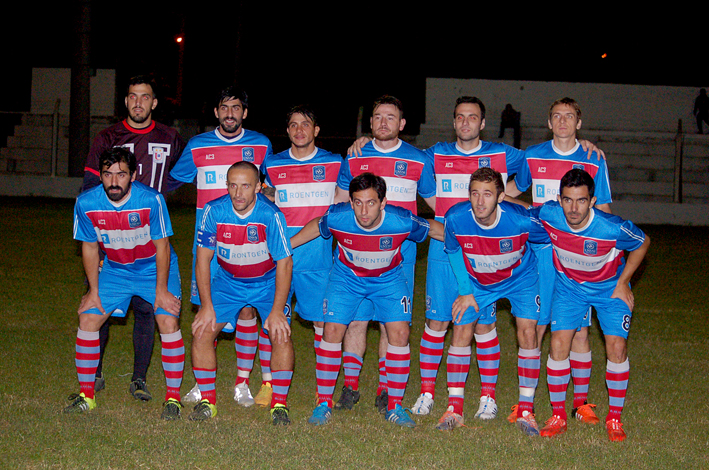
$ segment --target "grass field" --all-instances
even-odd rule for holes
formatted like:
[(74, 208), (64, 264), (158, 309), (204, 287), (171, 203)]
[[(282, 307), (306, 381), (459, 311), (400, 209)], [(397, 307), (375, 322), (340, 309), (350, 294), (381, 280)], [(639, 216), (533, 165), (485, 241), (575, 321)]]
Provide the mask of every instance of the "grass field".
[[(330, 425), (315, 428), (306, 423), (314, 404), (315, 385), (311, 327), (295, 321), (296, 369), (289, 399), (292, 425), (286, 428), (271, 426), (267, 409), (237, 407), (231, 398), (236, 369), (233, 342), (228, 336), (218, 343), (219, 372), (217, 380), (219, 416), (207, 423), (159, 420), (164, 386), (157, 339), (148, 380), (156, 400), (142, 404), (127, 393), (132, 367), (132, 318), (111, 327), (111, 340), (105, 358), (106, 389), (97, 395), (98, 409), (86, 415), (62, 415), (68, 393), (78, 391), (74, 362), (74, 347), (77, 324), (76, 309), (84, 289), (81, 262), (71, 235), (73, 201), (0, 198), (5, 252), (0, 260), (0, 359), (0, 468), (94, 468), (109, 469), (156, 468), (375, 468), (630, 469), (709, 468), (709, 385), (709, 319), (706, 312), (708, 294), (709, 228), (643, 226), (654, 242), (634, 286), (636, 305), (629, 343), (631, 378), (623, 419), (629, 438), (623, 443), (609, 443), (603, 426), (589, 426), (570, 422), (567, 434), (551, 439), (526, 437), (503, 418), (517, 399), (516, 346), (509, 312), (502, 301), (498, 327), (502, 350), (498, 395), (500, 417), (484, 424), (473, 420), (480, 385), (474, 364), (466, 388), (467, 427), (444, 433), (433, 428), (445, 407), (445, 367), (441, 367), (433, 416), (415, 418), (419, 426), (411, 431), (386, 423), (373, 406), (376, 383), (376, 331), (371, 330), (361, 383), (362, 399), (353, 411), (335, 414)], [(409, 407), (419, 392), (418, 346), (422, 329), (426, 246), (420, 247), (412, 335), (412, 372), (404, 403)], [(180, 258), (184, 298), (188, 298), (194, 213), (193, 207), (170, 207), (176, 235), (171, 239)], [(589, 397), (602, 419), (608, 410), (604, 379), (605, 359), (601, 334), (594, 324), (592, 339), (594, 366)], [(545, 369), (549, 336), (544, 343), (541, 380), (535, 403), (540, 423), (550, 416)], [(188, 302), (183, 302), (182, 328), (188, 352), (183, 394), (194, 384), (189, 357), (191, 312)], [(251, 379), (254, 394), (261, 375), (257, 365)]]

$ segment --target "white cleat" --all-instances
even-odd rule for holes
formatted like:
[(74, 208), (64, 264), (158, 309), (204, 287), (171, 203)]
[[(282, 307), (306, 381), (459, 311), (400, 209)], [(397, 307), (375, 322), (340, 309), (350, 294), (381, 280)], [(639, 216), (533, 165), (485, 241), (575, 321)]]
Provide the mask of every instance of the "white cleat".
[(478, 410), (474, 417), (482, 420), (490, 420), (494, 419), (497, 415), (498, 408), (494, 399), (488, 395), (480, 396), (480, 404)]
[(418, 415), (426, 415), (430, 414), (434, 404), (434, 400), (432, 394), (428, 392), (424, 392), (417, 399), (414, 405), (411, 410), (412, 413)]
[(192, 389), (186, 394), (182, 398), (182, 403), (198, 403), (202, 400), (201, 392), (197, 383), (196, 382)]
[(247, 407), (254, 406), (255, 402), (252, 396), (249, 388), (246, 382), (242, 382), (234, 387), (234, 399), (236, 403), (242, 406)]

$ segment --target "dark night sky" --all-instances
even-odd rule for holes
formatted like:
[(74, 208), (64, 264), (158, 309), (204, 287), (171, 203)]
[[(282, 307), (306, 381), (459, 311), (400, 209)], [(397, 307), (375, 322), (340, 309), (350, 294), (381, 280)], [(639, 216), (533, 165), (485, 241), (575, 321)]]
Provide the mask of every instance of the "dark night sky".
[[(313, 2), (287, 12), (271, 2), (233, 2), (215, 12), (212, 7), (180, 8), (180, 3), (159, 0), (125, 3), (92, 1), (92, 65), (97, 68), (116, 68), (120, 80), (138, 72), (156, 72), (164, 88), (162, 97), (174, 95), (179, 58), (174, 40), (184, 24), (185, 37), (183, 106), (178, 113), (197, 118), (203, 108), (212, 109), (214, 91), (237, 77), (250, 94), (249, 128), (280, 127), (283, 114), (292, 105), (306, 101), (315, 105), (323, 121), (335, 128), (346, 128), (353, 122), (359, 104), (366, 108), (376, 96), (388, 92), (403, 99), (411, 123), (423, 116), (424, 85), (426, 76), (473, 78), (705, 86), (707, 42), (695, 43), (701, 31), (663, 12), (662, 22), (648, 14), (608, 13), (597, 3), (590, 9), (579, 7), (562, 16), (558, 11), (523, 11), (501, 2), (482, 10), (470, 2), (465, 6), (438, 8), (435, 1), (423, 8), (391, 6), (363, 12), (354, 12), (365, 4)], [(36, 13), (39, 7), (28, 3), (3, 8), (6, 27), (0, 29), (4, 46), (3, 87), (16, 90), (0, 99), (0, 109), (28, 108), (30, 67), (67, 67), (71, 65), (74, 16), (67, 2), (53, 2)]]

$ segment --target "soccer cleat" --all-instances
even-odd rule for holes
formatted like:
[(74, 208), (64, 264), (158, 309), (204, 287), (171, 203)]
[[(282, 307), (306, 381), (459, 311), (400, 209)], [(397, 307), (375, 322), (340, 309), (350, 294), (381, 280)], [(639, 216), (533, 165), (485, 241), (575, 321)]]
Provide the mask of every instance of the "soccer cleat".
[(492, 420), (497, 416), (498, 408), (494, 398), (493, 399), (490, 395), (480, 396), (480, 402), (478, 410), (474, 417), (482, 420)]
[(593, 410), (596, 406), (595, 404), (590, 404), (586, 403), (580, 407), (572, 409), (572, 417), (574, 417), (578, 420), (583, 423), (592, 424), (598, 424), (600, 421)]
[(343, 386), (341, 395), (338, 401), (334, 405), (334, 410), (351, 410), (358, 403), (360, 396), (360, 392), (353, 390), (352, 386)]
[(539, 436), (540, 432), (535, 417), (534, 413), (525, 410), (522, 412), (522, 416), (516, 419), (517, 426), (527, 435), (532, 437)]
[(95, 377), (94, 390), (95, 392), (99, 392), (105, 388), (105, 379), (102, 373), (100, 374), (102, 375), (98, 375)]
[(142, 379), (135, 379), (130, 385), (129, 390), (132, 396), (136, 399), (143, 401), (148, 401), (152, 399), (152, 396), (147, 387), (146, 381)]
[(186, 394), (182, 398), (182, 403), (198, 403), (202, 400), (201, 392), (197, 383), (196, 382), (192, 389)]
[(64, 408), (63, 413), (80, 413), (87, 412), (96, 408), (96, 404), (95, 399), (87, 398), (83, 392), (77, 395), (71, 395), (69, 399), (73, 399), (71, 404)]
[(510, 414), (507, 418), (508, 421), (513, 424), (517, 422), (517, 416), (518, 404), (516, 404), (511, 407), (512, 412)]
[(388, 407), (388, 390), (383, 390), (381, 394), (377, 395), (375, 399), (375, 406), (378, 410), (380, 414), (386, 414)]
[(324, 425), (328, 423), (331, 417), (332, 412), (331, 408), (327, 406), (327, 402), (323, 402), (314, 408), (311, 416), (307, 422), (316, 426)]
[(434, 404), (434, 400), (432, 394), (428, 392), (420, 394), (411, 410), (413, 414), (420, 415), (427, 415), (431, 413)]
[(403, 408), (400, 404), (397, 403), (395, 409), (387, 411), (385, 417), (386, 420), (399, 426), (403, 427), (414, 428), (417, 424), (409, 416), (407, 412), (410, 412), (411, 410)]
[(271, 416), (273, 425), (289, 425), (290, 423), (289, 412), (288, 408), (281, 404), (276, 404), (270, 411)]
[(435, 427), (439, 430), (445, 431), (446, 430), (451, 430), (464, 425), (464, 419), (462, 414), (458, 414), (453, 411), (454, 410), (453, 406), (449, 406), (446, 411), (440, 419)]
[(181, 414), (182, 405), (179, 401), (173, 398), (169, 398), (163, 405), (163, 410), (161, 415), (161, 419), (168, 420), (175, 420), (181, 417), (180, 412)]
[(606, 421), (606, 425), (608, 436), (610, 441), (615, 442), (621, 442), (625, 440), (627, 436), (622, 428), (623, 424), (615, 418), (610, 420)]
[(563, 419), (558, 416), (554, 415), (545, 422), (545, 427), (540, 430), (540, 435), (546, 437), (552, 437), (566, 432), (567, 428), (567, 422)]
[(273, 392), (272, 385), (268, 382), (262, 383), (262, 385), (257, 395), (253, 399), (254, 403), (261, 407), (266, 407), (271, 405), (272, 396)]
[(254, 405), (255, 401), (251, 394), (250, 390), (246, 382), (242, 382), (234, 387), (234, 401), (238, 404), (244, 407), (249, 407)]
[(189, 416), (189, 420), (194, 421), (204, 421), (214, 417), (217, 415), (217, 410), (216, 405), (210, 404), (208, 400), (204, 399), (194, 407), (194, 409)]

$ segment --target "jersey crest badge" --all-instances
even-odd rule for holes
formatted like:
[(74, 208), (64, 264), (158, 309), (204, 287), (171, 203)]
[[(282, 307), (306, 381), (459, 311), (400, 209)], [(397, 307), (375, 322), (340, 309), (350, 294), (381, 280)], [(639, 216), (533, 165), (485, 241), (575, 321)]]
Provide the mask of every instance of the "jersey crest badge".
[(584, 243), (583, 251), (585, 255), (588, 255), (592, 256), (597, 255), (597, 242), (592, 240), (585, 240)]
[(577, 164), (579, 163), (572, 165), (572, 169), (579, 169), (584, 170), (585, 168), (586, 167), (582, 164)]
[(258, 238), (258, 230), (256, 226), (250, 225), (247, 228), (247, 240), (250, 242), (254, 243), (259, 241)]
[(379, 241), (379, 249), (382, 250), (391, 250), (393, 247), (393, 238), (391, 237), (381, 237)]
[(394, 172), (395, 176), (406, 176), (407, 172), (407, 168), (408, 166), (407, 162), (399, 161), (398, 160), (395, 164)]
[(148, 143), (148, 153), (153, 156), (153, 162), (158, 164), (165, 163), (166, 159), (170, 154), (170, 144), (166, 144)]
[(490, 168), (491, 164), (491, 159), (488, 157), (481, 157), (479, 160), (479, 168)]
[(255, 160), (255, 152), (253, 148), (251, 147), (244, 147), (242, 150), (242, 160), (245, 161), (250, 162), (254, 162)]
[(128, 219), (129, 227), (132, 228), (137, 228), (141, 226), (141, 221), (140, 214), (136, 212), (133, 212), (128, 215)]
[(499, 243), (500, 253), (508, 253), (512, 251), (513, 247), (513, 241), (510, 239), (503, 239), (505, 240), (500, 240)]
[(325, 180), (326, 174), (326, 170), (324, 165), (318, 165), (313, 167), (313, 180), (316, 181), (321, 181)]

